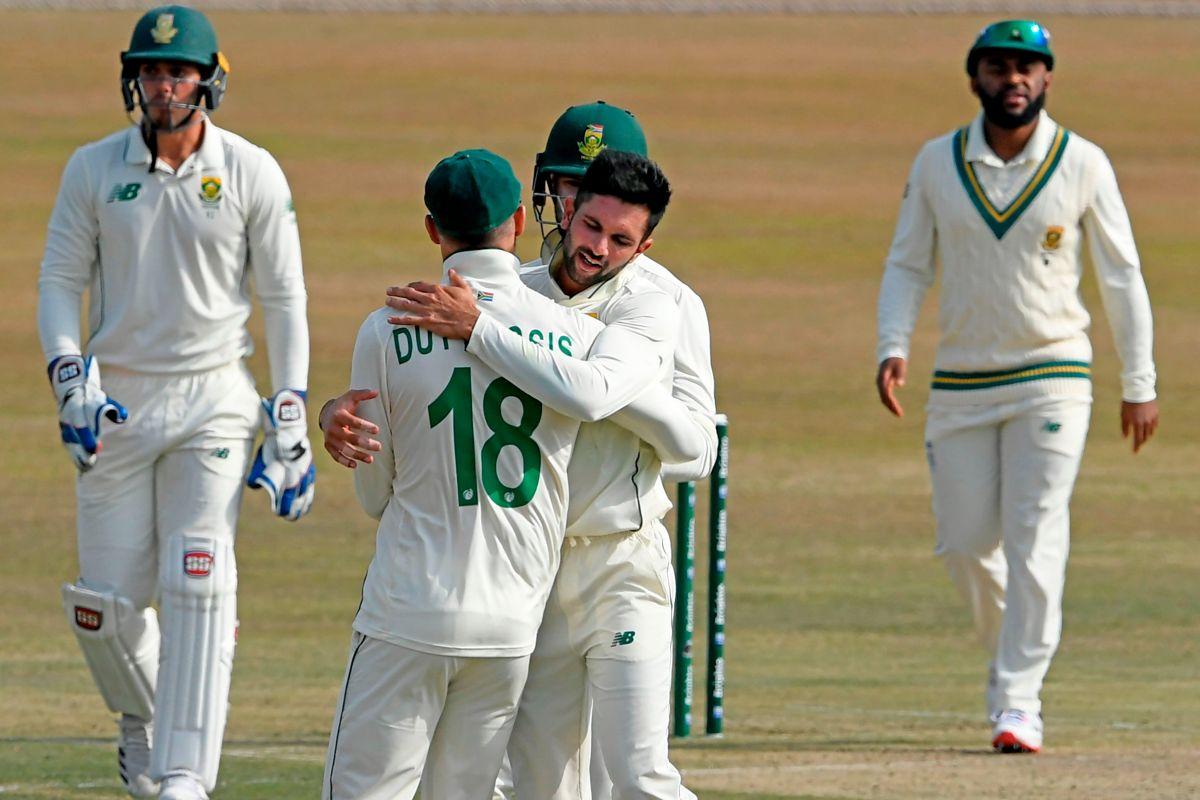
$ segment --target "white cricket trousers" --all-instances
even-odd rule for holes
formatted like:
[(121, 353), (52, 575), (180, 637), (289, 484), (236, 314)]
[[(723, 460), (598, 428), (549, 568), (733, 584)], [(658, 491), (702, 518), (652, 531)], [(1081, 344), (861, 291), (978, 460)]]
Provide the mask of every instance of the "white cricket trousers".
[(412, 800), (420, 784), (422, 800), (490, 800), (516, 715), (517, 705), (528, 670), (529, 657), (461, 657), (429, 654), (354, 632), (348, 664), (330, 738), (322, 790), (322, 800)]
[(673, 591), (669, 535), (657, 519), (637, 533), (568, 540), (538, 635), (509, 750), (516, 799), (523, 800), (585, 800), (591, 797), (589, 733), (597, 739), (616, 800), (676, 800), (693, 797), (682, 785), (680, 775), (668, 758), (668, 743), (672, 669)]
[[(163, 641), (176, 643), (178, 647), (163, 646), (155, 699), (156, 748), (162, 770), (186, 769), (197, 774), (210, 789), (215, 782), (220, 743), (224, 728), (236, 617), (236, 571), (232, 547), (248, 457), (258, 425), (259, 399), (250, 375), (240, 361), (210, 371), (177, 375), (151, 375), (102, 366), (104, 391), (127, 407), (130, 418), (122, 425), (101, 424), (103, 448), (94, 468), (77, 479), (77, 536), (81, 585), (96, 591), (114, 593), (129, 600), (140, 613), (176, 585), (191, 593), (207, 611), (183, 612), (175, 623), (171, 614), (161, 613)], [(135, 650), (157, 660), (159, 647), (157, 625), (147, 625)], [(173, 721), (157, 719), (165, 707)], [(197, 627), (193, 617), (213, 620)], [(195, 634), (195, 641), (179, 641)]]
[(1013, 403), (979, 406), (928, 408), (926, 447), (933, 488), (933, 508), (937, 524), (936, 553), (943, 559), (953, 582), (970, 606), (978, 635), (992, 657), (986, 699), (990, 717), (1010, 708), (1036, 714), (1041, 712), (1040, 690), (1061, 636), (1061, 608), (1069, 543), (1069, 503), (1085, 444), (1091, 409), (1091, 397), (1035, 397)]

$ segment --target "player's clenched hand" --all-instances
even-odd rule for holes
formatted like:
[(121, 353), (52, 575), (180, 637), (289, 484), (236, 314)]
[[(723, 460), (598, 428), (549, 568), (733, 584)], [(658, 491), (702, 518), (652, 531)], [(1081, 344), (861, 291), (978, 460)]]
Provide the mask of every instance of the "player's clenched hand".
[(1137, 403), (1123, 401), (1121, 405), (1121, 428), (1123, 438), (1133, 437), (1132, 450), (1136, 454), (1155, 432), (1159, 422), (1159, 411), (1156, 401)]
[(386, 305), (402, 314), (388, 317), (389, 323), (396, 325), (413, 325), (449, 339), (469, 340), (479, 313), (476, 303), (476, 291), (455, 271), (451, 269), (448, 273), (449, 285), (431, 284), (423, 282), (416, 282), (403, 287), (393, 286), (387, 290)]
[(886, 408), (897, 417), (902, 417), (904, 412), (895, 395), (895, 389), (905, 385), (906, 375), (906, 360), (898, 357), (890, 357), (880, 363), (876, 381), (877, 390), (881, 401)]
[(266, 489), (275, 514), (291, 521), (297, 520), (311, 509), (315, 494), (315, 470), (309, 441), (304, 397), (299, 391), (283, 389), (270, 399), (262, 398), (264, 441), (258, 450), (246, 482), (249, 487)]
[(319, 425), (324, 435), (324, 448), (335, 461), (351, 469), (356, 468), (358, 461), (369, 464), (373, 462), (372, 452), (381, 451), (381, 444), (369, 436), (379, 434), (379, 427), (368, 420), (356, 416), (357, 407), (361, 402), (375, 398), (380, 393), (376, 390), (351, 389), (341, 395), (326, 402), (320, 413)]
[(85, 473), (93, 467), (102, 448), (100, 433), (101, 418), (116, 424), (124, 423), (129, 414), (122, 405), (108, 396), (102, 389), (98, 364), (91, 357), (85, 358), (80, 355), (66, 355), (54, 359), (48, 366), (48, 375), (57, 400), (61, 439), (79, 472)]

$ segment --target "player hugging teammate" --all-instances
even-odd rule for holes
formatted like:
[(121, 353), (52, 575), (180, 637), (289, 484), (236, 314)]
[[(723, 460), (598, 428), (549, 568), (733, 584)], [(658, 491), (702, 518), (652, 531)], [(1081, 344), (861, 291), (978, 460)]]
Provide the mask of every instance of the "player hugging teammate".
[[(522, 285), (603, 326), (590, 350), (579, 349), (573, 358), (533, 341), (522, 325), (508, 326), (485, 288), (451, 277), (448, 286), (417, 285), (390, 289), (387, 303), (401, 315), (389, 321), (419, 326), (441, 336), (466, 341), (466, 355), (481, 361), (540, 405), (583, 421), (566, 474), (570, 490), (565, 518), (557, 522), (566, 538), (540, 624), (507, 751), (512, 771), (501, 779), (496, 794), (536, 798), (578, 798), (582, 792), (622, 798), (690, 798), (668, 756), (673, 586), (669, 537), (660, 520), (670, 506), (661, 482), (706, 476), (715, 458), (714, 400), (706, 317), (699, 297), (646, 255), (670, 193), (664, 175), (645, 155), (645, 137), (631, 113), (599, 102), (570, 108), (555, 124), (535, 170), (535, 207), (540, 215), (548, 199), (554, 211), (541, 259), (522, 267)], [(355, 402), (377, 386), (355, 382), (350, 392), (329, 403), (321, 414), (327, 449), (344, 464), (358, 463), (356, 474), (376, 466), (386, 435), (372, 441), (378, 422), (354, 416)], [(627, 400), (648, 388), (658, 394), (657, 409), (673, 409), (681, 434), (662, 429), (649, 410)]]

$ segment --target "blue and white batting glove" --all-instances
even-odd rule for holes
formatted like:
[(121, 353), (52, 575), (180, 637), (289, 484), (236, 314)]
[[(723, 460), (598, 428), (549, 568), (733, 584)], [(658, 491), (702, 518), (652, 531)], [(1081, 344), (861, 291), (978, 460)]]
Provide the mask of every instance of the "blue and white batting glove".
[(315, 493), (315, 470), (308, 434), (304, 393), (284, 388), (271, 399), (262, 398), (265, 438), (258, 450), (246, 482), (250, 488), (262, 488), (266, 490), (275, 513), (291, 521), (297, 520), (311, 509)]
[(57, 400), (61, 439), (71, 458), (80, 473), (86, 472), (93, 467), (101, 450), (100, 425), (102, 418), (114, 424), (125, 423), (129, 413), (121, 404), (106, 395), (101, 386), (99, 366), (91, 356), (85, 358), (80, 355), (65, 355), (53, 359), (48, 366), (48, 376)]

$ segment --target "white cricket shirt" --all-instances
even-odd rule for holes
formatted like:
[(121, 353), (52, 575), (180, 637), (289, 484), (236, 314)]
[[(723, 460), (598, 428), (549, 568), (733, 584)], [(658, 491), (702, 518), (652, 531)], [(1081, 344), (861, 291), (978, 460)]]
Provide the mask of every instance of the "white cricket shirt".
[(251, 354), (254, 345), (244, 325), (251, 313), (251, 285), (263, 308), (274, 389), (307, 387), (308, 337), (299, 237), (289, 187), (279, 166), (267, 151), (205, 120), (202, 146), (174, 171), (160, 160), (150, 172), (150, 152), (136, 126), (79, 148), (67, 163), (51, 219), (39, 281), (38, 323), (45, 358), (84, 351), (79, 322), (83, 293), (89, 292), (87, 349), (102, 365), (155, 374), (197, 372), (221, 366)]
[[(379, 425), (382, 448), (371, 465), (360, 464), (354, 474), (359, 501), (368, 513), (379, 518), (376, 552), (367, 574), (354, 628), (364, 634), (427, 653), (460, 656), (517, 656), (531, 653), (547, 597), (558, 567), (567, 511), (567, 466), (580, 423), (533, 398), (465, 349), (464, 342), (447, 340), (415, 328), (387, 324), (390, 308), (371, 313), (362, 326), (355, 346), (351, 386), (379, 387), (380, 397), (360, 405), (359, 414)], [(575, 359), (586, 356), (604, 326), (596, 320), (558, 305), (521, 284), (516, 257), (499, 249), (458, 252), (444, 262), (445, 271), (453, 268), (476, 289), (481, 316), (502, 326), (503, 333), (541, 348)]]
[(942, 271), (939, 305), (939, 340), (930, 405), (1002, 402), (1036, 394), (1090, 394), (1091, 346), (1086, 333), (1091, 319), (1079, 296), (1082, 244), (1086, 238), (1123, 368), (1121, 377), (1124, 400), (1143, 403), (1156, 397), (1150, 305), (1129, 220), (1111, 164), (1100, 147), (1065, 129), (1043, 112), (1025, 151), (1005, 163), (986, 145), (981, 114), (969, 126), (926, 143), (912, 167), (883, 277), (878, 306), (878, 360), (908, 356), (909, 338), (924, 294), (934, 280), (936, 260)]

